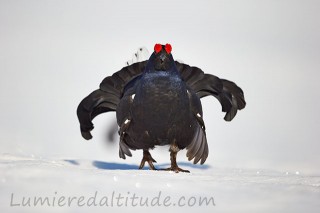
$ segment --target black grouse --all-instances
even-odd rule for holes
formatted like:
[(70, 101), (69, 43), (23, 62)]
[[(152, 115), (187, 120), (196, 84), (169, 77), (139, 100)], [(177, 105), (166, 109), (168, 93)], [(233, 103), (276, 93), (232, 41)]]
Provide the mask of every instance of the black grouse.
[(171, 53), (172, 49), (170, 44), (163, 45), (156, 44), (153, 52), (148, 61), (139, 62), (123, 68), (111, 76), (106, 77), (102, 82), (99, 89), (94, 91), (81, 101), (77, 109), (77, 113), (80, 124), (81, 133), (84, 138), (88, 140), (92, 138), (90, 131), (94, 128), (92, 121), (97, 115), (105, 112), (116, 111), (117, 120), (120, 138), (119, 147), (119, 156), (124, 159), (132, 155), (130, 150), (143, 149), (143, 157), (139, 169), (143, 168), (146, 161), (151, 169), (156, 170), (153, 164), (154, 160), (149, 151), (156, 146), (169, 145), (171, 167), (165, 170), (180, 172), (189, 172), (178, 167), (176, 160), (177, 153), (186, 147), (188, 160), (193, 160), (193, 164), (202, 164), (206, 161), (209, 151), (207, 142), (200, 98), (211, 95), (217, 98), (222, 106), (222, 111), (226, 113), (224, 120), (231, 121), (239, 110), (243, 109), (246, 105), (243, 92), (235, 83), (204, 73), (201, 69), (174, 61)]

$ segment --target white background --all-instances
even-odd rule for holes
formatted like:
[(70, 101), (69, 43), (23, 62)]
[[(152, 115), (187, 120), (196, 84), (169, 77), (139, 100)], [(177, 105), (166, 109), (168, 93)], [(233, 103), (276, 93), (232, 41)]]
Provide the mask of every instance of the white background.
[[(137, 48), (143, 45), (151, 51), (155, 43), (172, 43), (174, 57), (188, 64), (199, 67), (208, 73), (234, 81), (244, 90), (247, 106), (231, 123), (224, 122), (219, 102), (211, 97), (203, 100), (204, 118), (206, 123), (210, 154), (206, 164), (233, 167), (275, 169), (281, 171), (298, 171), (305, 174), (319, 174), (320, 154), (319, 108), (320, 28), (319, 1), (276, 0), (262, 1), (247, 0), (241, 1), (171, 1), (167, 0), (157, 1), (144, 0), (132, 1), (39, 1), (0, 0), (0, 124), (1, 130), (0, 139), (1, 153), (8, 153), (26, 156), (77, 159), (87, 159), (125, 162), (118, 158), (118, 145), (106, 146), (104, 141), (108, 126), (115, 117), (114, 113), (100, 116), (94, 120), (93, 140), (88, 142), (81, 138), (76, 112), (76, 107), (83, 98), (98, 87), (103, 78), (121, 69)], [(162, 163), (169, 163), (169, 153), (155, 150), (155, 157)], [(128, 159), (125, 163), (138, 164), (142, 153), (137, 151), (134, 158)], [(181, 153), (178, 160), (183, 162), (187, 160)]]

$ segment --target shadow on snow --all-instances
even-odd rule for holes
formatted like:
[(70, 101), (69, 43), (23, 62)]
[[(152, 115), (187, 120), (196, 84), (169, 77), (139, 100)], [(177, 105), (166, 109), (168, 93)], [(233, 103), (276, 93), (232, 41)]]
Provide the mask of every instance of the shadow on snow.
[[(93, 161), (92, 164), (95, 167), (99, 169), (108, 170), (138, 170), (139, 166), (134, 164), (118, 163), (113, 162)], [(202, 165), (194, 164), (187, 162), (181, 162), (177, 164), (182, 167), (186, 167), (204, 170), (208, 169), (211, 167), (208, 165)], [(155, 164), (156, 168), (160, 169), (167, 168), (171, 165), (169, 163), (165, 163), (163, 164)], [(76, 160), (71, 160), (67, 159), (69, 160), (63, 160), (66, 162), (70, 163), (70, 164), (79, 166), (81, 164)], [(146, 165), (143, 170), (148, 170), (149, 168), (146, 163)]]

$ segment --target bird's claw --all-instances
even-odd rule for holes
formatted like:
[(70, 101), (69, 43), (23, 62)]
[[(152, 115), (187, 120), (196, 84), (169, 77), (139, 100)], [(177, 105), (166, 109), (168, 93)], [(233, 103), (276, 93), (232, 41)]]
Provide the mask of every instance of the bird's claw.
[(164, 169), (160, 169), (163, 171), (172, 171), (176, 173), (182, 172), (189, 173), (191, 172), (188, 170), (181, 169), (180, 167), (176, 166), (172, 167), (171, 165), (171, 167)]
[(145, 162), (147, 162), (149, 166), (150, 170), (158, 170), (154, 167), (153, 162), (156, 163), (156, 160), (152, 158), (151, 153), (150, 155), (149, 151), (144, 151), (143, 153), (143, 157), (140, 164), (139, 169), (141, 169), (145, 166)]

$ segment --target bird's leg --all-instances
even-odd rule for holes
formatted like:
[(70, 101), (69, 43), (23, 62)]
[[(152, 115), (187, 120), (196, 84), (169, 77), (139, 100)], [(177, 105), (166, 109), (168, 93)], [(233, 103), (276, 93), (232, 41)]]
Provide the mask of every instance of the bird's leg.
[(190, 173), (190, 171), (188, 170), (180, 169), (182, 168), (178, 167), (176, 160), (177, 154), (179, 150), (179, 148), (178, 148), (175, 144), (171, 145), (169, 150), (170, 152), (171, 167), (170, 167), (166, 169), (163, 170), (169, 171), (173, 171), (177, 173), (182, 172)]
[(146, 161), (147, 163), (148, 161), (149, 166), (151, 170), (156, 170), (156, 169), (153, 164), (153, 162), (157, 163), (156, 162), (152, 157), (149, 151), (147, 150), (143, 150), (143, 157), (140, 164), (139, 169), (142, 169), (144, 166)]

